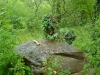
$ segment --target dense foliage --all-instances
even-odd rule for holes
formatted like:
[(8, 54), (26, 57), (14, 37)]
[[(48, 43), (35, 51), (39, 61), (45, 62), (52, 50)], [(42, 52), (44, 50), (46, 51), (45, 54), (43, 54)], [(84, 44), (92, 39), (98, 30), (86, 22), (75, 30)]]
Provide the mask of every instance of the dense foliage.
[(23, 61), (21, 56), (20, 58), (16, 52), (15, 54), (15, 49), (14, 49), (16, 42), (15, 43), (16, 39), (14, 34), (11, 33), (13, 32), (10, 32), (10, 28), (9, 25), (4, 25), (2, 26), (4, 27), (0, 28), (0, 75), (30, 75), (31, 73), (31, 71), (29, 67), (25, 66), (24, 62)]
[[(100, 44), (100, 0), (0, 0), (0, 75), (30, 75), (31, 72), (29, 67), (25, 66), (25, 65), (21, 57), (18, 56), (15, 49), (13, 48), (17, 45), (30, 40), (37, 39), (42, 39), (44, 35), (42, 34), (45, 34), (45, 38), (50, 40), (54, 39), (55, 40), (63, 41), (67, 41), (67, 43), (71, 44), (77, 48), (86, 52), (88, 63), (84, 68), (86, 68), (83, 70), (87, 70), (92, 67), (96, 75), (100, 75), (99, 69), (100, 69)], [(66, 37), (65, 36), (72, 30), (74, 31), (74, 35), (73, 33), (70, 36)], [(73, 34), (74, 36), (74, 38), (72, 38)], [(71, 38), (71, 40), (69, 43), (69, 40)], [(74, 40), (74, 41), (72, 44), (73, 39)]]
[(99, 47), (100, 43), (100, 30), (98, 26), (99, 25), (95, 26), (94, 27), (91, 32), (91, 42), (86, 49), (88, 50), (85, 50), (89, 53), (87, 53), (87, 57), (89, 61), (87, 62), (89, 62), (85, 67), (88, 67), (88, 69), (86, 68), (84, 69), (87, 69), (88, 72), (89, 66), (90, 67), (94, 68), (94, 71), (95, 75), (99, 75), (100, 73), (99, 71), (100, 67), (99, 68), (100, 62), (100, 45)]
[(56, 32), (56, 21), (50, 16), (48, 15), (44, 17), (42, 21), (42, 28), (44, 32), (45, 38), (50, 40), (54, 40), (57, 36), (55, 30)]

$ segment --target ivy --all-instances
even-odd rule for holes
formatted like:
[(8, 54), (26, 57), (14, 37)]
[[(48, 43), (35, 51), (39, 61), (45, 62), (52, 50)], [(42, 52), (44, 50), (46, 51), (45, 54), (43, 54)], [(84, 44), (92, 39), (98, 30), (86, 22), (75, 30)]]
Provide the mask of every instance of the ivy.
[(54, 40), (57, 36), (56, 31), (55, 33), (56, 28), (54, 20), (49, 16), (47, 15), (48, 16), (44, 16), (42, 20), (42, 30), (43, 28), (45, 38), (49, 40)]

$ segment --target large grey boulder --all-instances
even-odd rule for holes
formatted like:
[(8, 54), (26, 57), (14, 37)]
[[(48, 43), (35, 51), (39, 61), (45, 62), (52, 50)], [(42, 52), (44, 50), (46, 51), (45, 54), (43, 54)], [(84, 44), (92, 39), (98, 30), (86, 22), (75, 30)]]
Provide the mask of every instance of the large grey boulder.
[[(70, 68), (71, 75), (72, 74), (80, 72), (78, 73), (80, 73), (83, 68), (83, 67), (85, 63), (84, 58), (85, 56), (83, 52), (78, 50), (71, 46), (66, 43), (54, 41), (49, 41), (41, 40), (43, 41), (38, 41), (39, 43), (38, 43), (35, 41), (28, 42), (20, 45), (16, 47), (17, 49), (18, 54), (24, 56), (24, 60), (27, 65), (29, 65), (35, 74), (35, 75), (39, 75), (45, 73), (39, 68), (46, 67), (46, 65), (43, 65), (43, 62), (48, 60), (49, 59), (52, 54), (53, 56), (53, 57), (52, 61), (57, 58), (61, 58), (61, 60), (59, 62), (62, 67), (63, 70), (66, 70)], [(83, 75), (82, 73), (78, 75)], [(40, 42), (42, 44), (39, 44)]]

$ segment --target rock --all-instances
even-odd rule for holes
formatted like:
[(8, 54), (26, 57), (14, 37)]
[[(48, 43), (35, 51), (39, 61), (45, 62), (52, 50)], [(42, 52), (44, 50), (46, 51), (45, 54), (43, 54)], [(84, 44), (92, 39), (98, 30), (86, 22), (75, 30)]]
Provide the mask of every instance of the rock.
[(44, 41), (37, 41), (42, 44), (37, 45), (34, 41), (33, 41), (22, 44), (16, 47), (19, 55), (23, 55), (24, 56), (24, 60), (27, 65), (29, 65), (35, 74), (36, 75), (38, 75), (44, 73), (40, 70), (42, 67), (46, 67), (46, 65), (43, 65), (44, 60), (45, 61), (49, 61), (48, 60), (52, 54), (53, 56), (53, 57), (52, 61), (57, 58), (61, 58), (61, 60), (59, 62), (62, 67), (63, 70), (69, 69), (70, 67), (70, 71), (72, 74), (75, 73), (80, 72), (82, 70), (85, 63), (84, 58), (85, 56), (83, 52), (78, 50), (71, 46), (66, 43), (53, 41), (48, 41), (42, 40)]
[(63, 69), (64, 70), (70, 69), (70, 72), (73, 73), (79, 72), (82, 71), (83, 67), (85, 63), (84, 60), (80, 59), (77, 59), (69, 57), (58, 55), (56, 56), (55, 54), (53, 58), (55, 58), (53, 59), (57, 58), (55, 59), (60, 58), (60, 61), (59, 62)]
[(85, 75), (85, 74), (80, 72), (78, 73), (74, 73), (71, 75)]

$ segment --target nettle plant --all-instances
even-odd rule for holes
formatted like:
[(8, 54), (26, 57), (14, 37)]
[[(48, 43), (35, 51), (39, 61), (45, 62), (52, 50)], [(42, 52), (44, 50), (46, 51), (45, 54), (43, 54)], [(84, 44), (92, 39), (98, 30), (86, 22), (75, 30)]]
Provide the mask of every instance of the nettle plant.
[(46, 15), (46, 16), (43, 17), (42, 22), (42, 30), (43, 28), (45, 38), (49, 40), (54, 40), (58, 35), (56, 32), (56, 25), (55, 27), (56, 23), (56, 20), (51, 16)]

